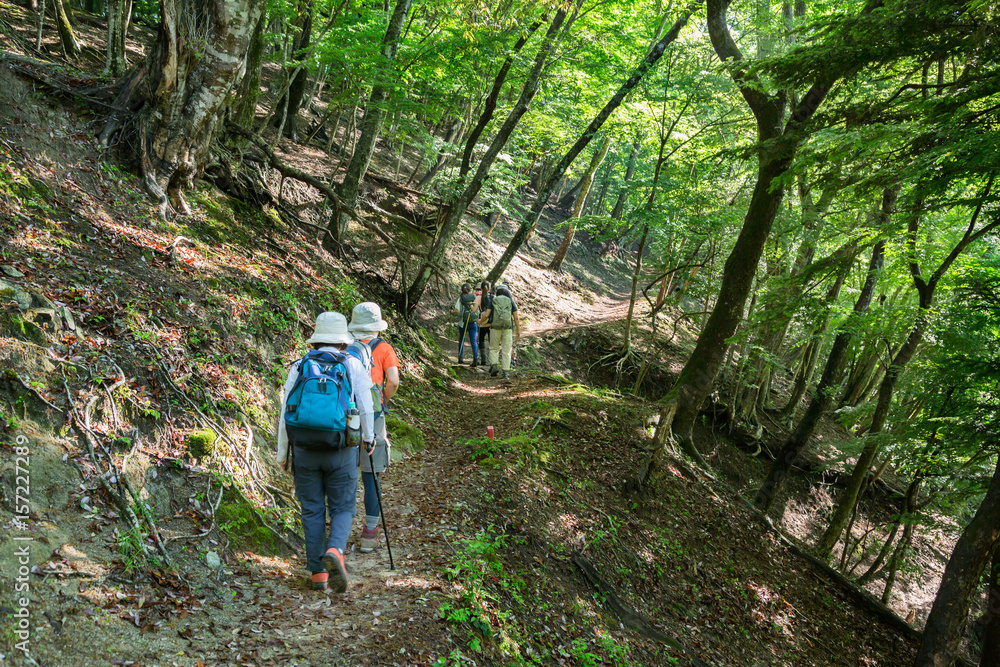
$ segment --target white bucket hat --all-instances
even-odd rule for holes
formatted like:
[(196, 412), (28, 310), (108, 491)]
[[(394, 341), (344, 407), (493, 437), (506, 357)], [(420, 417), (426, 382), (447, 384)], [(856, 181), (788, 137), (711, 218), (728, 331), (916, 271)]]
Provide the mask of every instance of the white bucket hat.
[(351, 320), (348, 330), (352, 332), (378, 332), (383, 331), (389, 327), (388, 323), (382, 319), (380, 307), (376, 304), (372, 302), (363, 302), (353, 308)]
[(324, 343), (333, 345), (340, 344), (350, 344), (354, 342), (354, 338), (348, 331), (347, 319), (343, 314), (335, 312), (323, 312), (317, 317), (313, 334), (305, 343), (310, 344)]

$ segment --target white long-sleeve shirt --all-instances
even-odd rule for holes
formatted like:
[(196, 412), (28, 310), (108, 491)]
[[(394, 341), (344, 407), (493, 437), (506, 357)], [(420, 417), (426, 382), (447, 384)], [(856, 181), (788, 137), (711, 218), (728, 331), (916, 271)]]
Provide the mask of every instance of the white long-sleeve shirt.
[[(371, 394), (372, 382), (370, 374), (356, 357), (346, 354), (344, 363), (352, 391), (352, 399), (360, 412), (362, 437), (365, 442), (372, 442), (374, 438), (374, 412)], [(293, 365), (286, 380), (283, 392), (281, 409), (277, 433), (277, 462), (283, 464), (287, 460), (288, 450), (288, 440), (285, 421), (285, 411), (287, 398), (299, 377), (301, 360)], [(336, 347), (324, 346), (320, 350), (331, 352), (335, 354), (342, 354)]]

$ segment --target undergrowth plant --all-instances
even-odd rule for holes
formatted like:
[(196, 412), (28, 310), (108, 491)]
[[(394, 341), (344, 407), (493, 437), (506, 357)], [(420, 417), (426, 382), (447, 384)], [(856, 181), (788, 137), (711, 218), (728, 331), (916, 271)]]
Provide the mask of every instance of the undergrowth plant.
[(126, 530), (117, 531), (115, 549), (122, 559), (125, 575), (135, 574), (147, 565), (147, 558), (142, 534), (137, 527), (132, 527)]

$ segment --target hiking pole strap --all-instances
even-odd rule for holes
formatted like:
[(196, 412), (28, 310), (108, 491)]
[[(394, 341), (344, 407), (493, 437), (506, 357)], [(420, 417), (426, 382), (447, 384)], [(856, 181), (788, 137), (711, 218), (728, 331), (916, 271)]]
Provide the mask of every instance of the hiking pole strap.
[(385, 536), (388, 555), (390, 562), (390, 570), (394, 570), (394, 565), (390, 542), (385, 519), (385, 512), (383, 507), (380, 481), (379, 474), (374, 471), (374, 464), (372, 455), (369, 451), (368, 455), (376, 490), (376, 495), (378, 502), (380, 515), (382, 520), (383, 532)]

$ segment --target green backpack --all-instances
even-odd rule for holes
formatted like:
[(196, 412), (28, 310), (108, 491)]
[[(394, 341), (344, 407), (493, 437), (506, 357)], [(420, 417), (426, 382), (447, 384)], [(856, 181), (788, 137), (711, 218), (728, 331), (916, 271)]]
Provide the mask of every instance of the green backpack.
[(498, 330), (504, 330), (513, 328), (513, 319), (512, 315), (513, 309), (513, 304), (511, 298), (501, 295), (493, 297), (493, 311), (491, 321), (491, 329)]

